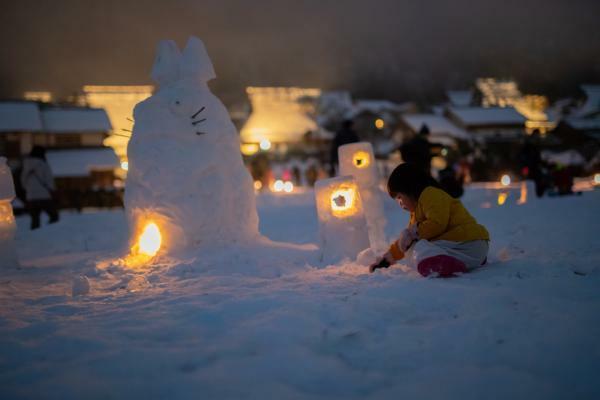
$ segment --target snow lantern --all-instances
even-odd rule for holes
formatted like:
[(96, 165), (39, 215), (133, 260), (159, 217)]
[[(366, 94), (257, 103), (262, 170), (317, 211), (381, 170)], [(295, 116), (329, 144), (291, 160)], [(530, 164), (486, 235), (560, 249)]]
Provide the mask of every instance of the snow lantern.
[(0, 267), (14, 266), (18, 265), (14, 244), (14, 238), (16, 230), (16, 225), (11, 202), (15, 197), (14, 183), (12, 178), (12, 174), (10, 169), (6, 163), (6, 158), (0, 156), (0, 261)]
[(152, 96), (137, 104), (134, 110), (134, 124), (127, 151), (129, 163), (124, 202), (130, 233), (130, 258), (133, 264), (144, 263), (155, 257), (170, 255), (223, 243), (239, 243), (253, 240), (259, 236), (253, 180), (241, 157), (239, 135), (225, 106), (211, 91), (208, 84), (216, 75), (204, 44), (197, 37), (191, 37), (181, 52), (174, 41), (160, 41), (151, 75), (159, 86)]
[(358, 186), (354, 178), (350, 176), (344, 176), (316, 181), (315, 188), (316, 203), (319, 221), (319, 230), (321, 249), (321, 261), (329, 263), (336, 262), (345, 257), (355, 258), (359, 252), (369, 247), (369, 243), (367, 226), (363, 211), (363, 207)]
[(365, 142), (359, 142), (343, 145), (338, 148), (339, 162), (339, 167), (340, 175), (352, 175), (356, 180), (360, 187), (364, 187), (377, 186), (378, 182), (378, 173), (373, 152), (372, 144)]
[(373, 149), (371, 144), (367, 142), (359, 142), (340, 146), (338, 149), (340, 175), (351, 175), (357, 181), (365, 211), (364, 210), (368, 226), (369, 238), (372, 249), (378, 253), (383, 252), (387, 247), (384, 230), (386, 221), (384, 213), (382, 194), (379, 188), (379, 175), (375, 161)]

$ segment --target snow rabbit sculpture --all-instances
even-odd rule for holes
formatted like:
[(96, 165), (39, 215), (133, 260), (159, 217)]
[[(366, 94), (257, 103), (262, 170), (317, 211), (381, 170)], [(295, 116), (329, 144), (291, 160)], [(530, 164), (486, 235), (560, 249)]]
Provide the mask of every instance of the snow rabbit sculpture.
[(129, 169), (125, 194), (125, 203), (133, 243), (145, 223), (152, 221), (159, 227), (162, 238), (161, 252), (170, 253), (176, 250), (221, 242), (233, 242), (246, 240), (258, 235), (258, 223), (252, 179), (241, 159), (239, 137), (226, 109), (217, 97), (212, 94), (206, 83), (216, 77), (212, 64), (203, 44), (198, 38), (191, 37), (181, 54), (174, 41), (160, 41), (151, 77), (160, 85), (158, 91), (152, 96), (136, 105), (134, 112), (135, 125), (128, 147)]

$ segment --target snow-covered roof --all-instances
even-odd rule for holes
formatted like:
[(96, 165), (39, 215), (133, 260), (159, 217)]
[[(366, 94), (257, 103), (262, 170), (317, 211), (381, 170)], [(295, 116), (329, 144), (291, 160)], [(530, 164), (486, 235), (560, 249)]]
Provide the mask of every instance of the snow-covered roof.
[(399, 104), (386, 100), (366, 100), (356, 100), (353, 106), (352, 111), (352, 116), (355, 116), (365, 111), (374, 113), (376, 114), (386, 112), (398, 112), (407, 111), (412, 104), (408, 103)]
[(105, 147), (105, 148), (78, 149), (60, 150), (48, 150), (46, 154), (47, 160), (53, 172), (56, 177), (77, 177), (88, 176), (92, 170), (104, 170), (117, 168), (120, 164), (117, 156), (112, 148)]
[(462, 108), (450, 107), (449, 112), (453, 115), (465, 126), (477, 126), (500, 125), (524, 125), (526, 121), (525, 117), (511, 107), (491, 107), (487, 108), (483, 107), (474, 107)]
[(59, 107), (50, 107), (41, 109), (41, 116), (45, 132), (51, 133), (74, 133), (97, 132), (107, 132), (111, 130), (111, 124), (105, 109), (91, 108)]
[(580, 117), (584, 117), (588, 116), (592, 114), (600, 113), (600, 85), (581, 85), (581, 88), (584, 92), (586, 96), (586, 101), (581, 108), (576, 111), (575, 115)]
[(457, 145), (456, 140), (453, 138), (446, 136), (442, 136), (430, 135), (428, 138), (428, 142), (443, 145), (449, 147), (456, 147)]
[(473, 99), (473, 93), (468, 90), (462, 90), (460, 91), (448, 91), (447, 96), (449, 100), (451, 105), (455, 107), (466, 107), (470, 106)]
[(20, 101), (8, 102), (0, 102), (0, 132), (34, 132), (42, 130), (42, 123), (37, 102)]
[(357, 100), (354, 105), (355, 110), (366, 110), (376, 112), (395, 110), (401, 109), (401, 105), (385, 100)]
[(348, 109), (352, 107), (352, 99), (351, 94), (347, 91), (325, 91), (321, 93), (318, 102), (320, 107), (325, 108), (333, 107), (337, 109)]
[(567, 123), (574, 128), (580, 130), (600, 130), (600, 116), (595, 118), (570, 118), (566, 119)]
[(441, 136), (445, 135), (465, 140), (469, 140), (470, 136), (465, 130), (455, 125), (445, 117), (433, 114), (408, 114), (401, 117), (410, 127), (414, 132), (418, 132), (424, 124), (428, 126), (431, 135)]
[(572, 165), (573, 166), (584, 165), (586, 162), (585, 158), (578, 152), (575, 150), (566, 150), (568, 151), (559, 152), (541, 151), (541, 158), (547, 162), (555, 163), (568, 166)]

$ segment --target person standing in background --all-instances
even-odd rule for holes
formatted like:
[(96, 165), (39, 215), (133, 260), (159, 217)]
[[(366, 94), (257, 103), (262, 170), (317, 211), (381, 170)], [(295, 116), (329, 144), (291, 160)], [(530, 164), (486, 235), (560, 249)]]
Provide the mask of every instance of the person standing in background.
[(330, 175), (331, 177), (335, 176), (337, 166), (339, 161), (338, 156), (338, 148), (341, 146), (346, 144), (359, 142), (359, 137), (353, 129), (353, 121), (349, 119), (342, 121), (342, 126), (336, 133), (332, 143), (330, 154)]
[(416, 167), (422, 171), (427, 175), (431, 175), (432, 146), (428, 139), (430, 131), (427, 125), (424, 123), (418, 133), (412, 138), (402, 144), (399, 148), (403, 161)]
[(28, 211), (31, 217), (31, 229), (34, 230), (40, 227), (40, 218), (42, 211), (46, 212), (49, 217), (49, 223), (54, 223), (59, 220), (59, 216), (53, 196), (55, 188), (53, 174), (46, 160), (46, 151), (44, 147), (40, 146), (34, 146), (31, 151), (30, 155), (24, 160), (20, 180), (25, 191)]

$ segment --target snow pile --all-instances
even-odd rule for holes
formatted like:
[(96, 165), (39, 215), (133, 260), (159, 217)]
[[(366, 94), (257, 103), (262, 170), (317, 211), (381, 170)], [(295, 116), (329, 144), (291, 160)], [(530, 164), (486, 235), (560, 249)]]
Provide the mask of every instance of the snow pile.
[(192, 36), (181, 54), (173, 41), (160, 42), (152, 76), (161, 87), (154, 95), (138, 104), (134, 109), (135, 126), (128, 146), (129, 170), (125, 196), (125, 205), (130, 223), (132, 246), (146, 225), (151, 222), (157, 225), (162, 236), (161, 252), (171, 254), (182, 249), (204, 247), (224, 242), (240, 242), (255, 238), (258, 234), (258, 223), (252, 179), (242, 162), (238, 135), (225, 107), (209, 90), (206, 82), (216, 76), (202, 41)]

